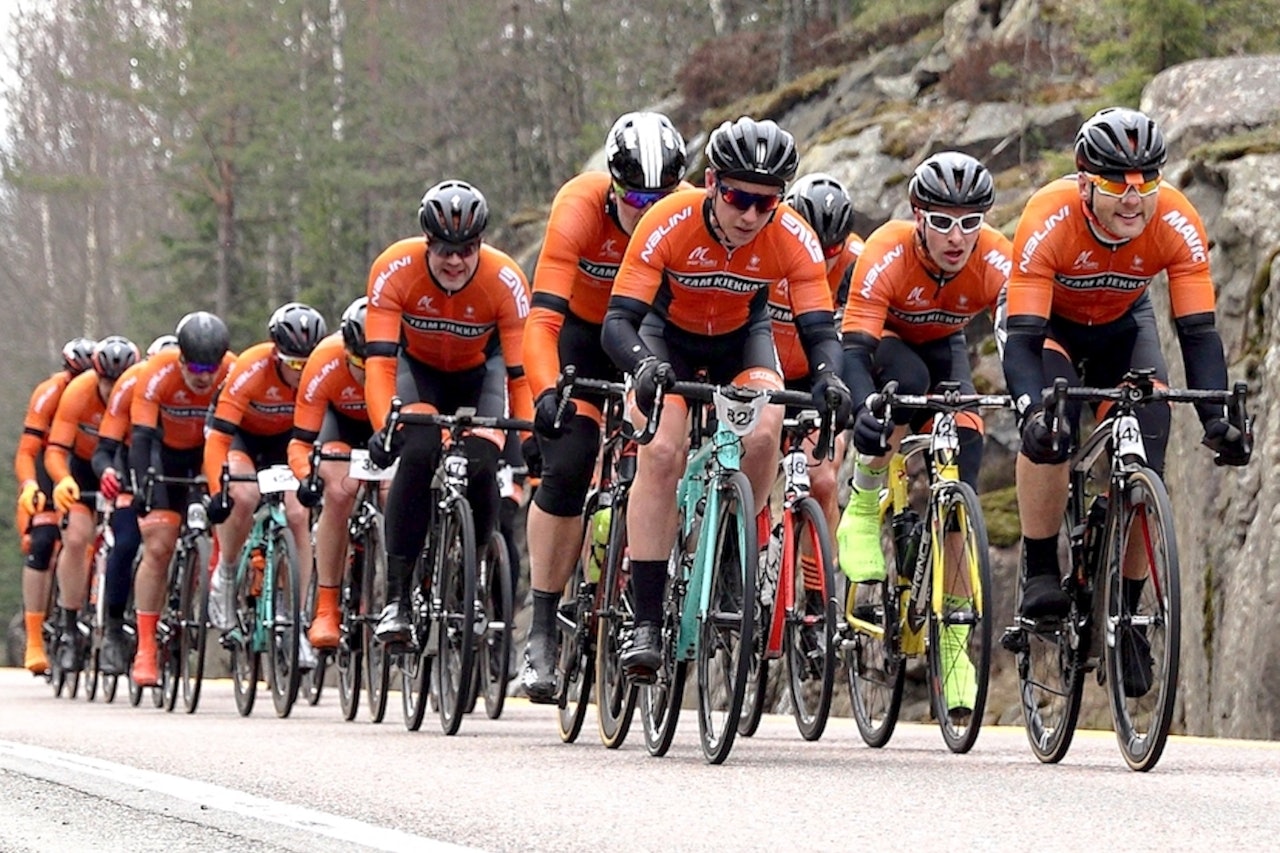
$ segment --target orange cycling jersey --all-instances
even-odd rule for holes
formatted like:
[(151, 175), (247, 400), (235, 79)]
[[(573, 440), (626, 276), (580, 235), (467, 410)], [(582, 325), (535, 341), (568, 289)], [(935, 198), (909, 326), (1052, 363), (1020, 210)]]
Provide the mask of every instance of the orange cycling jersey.
[(69, 372), (63, 370), (55, 373), (38, 384), (31, 394), (24, 419), (23, 432), (19, 441), (14, 461), (15, 474), (20, 484), (37, 479), (37, 460), (42, 456), (45, 444), (60, 398), (72, 378)]
[(919, 239), (915, 222), (896, 220), (879, 227), (868, 239), (853, 272), (841, 325), (842, 335), (863, 335), (878, 342), (886, 331), (911, 344), (924, 344), (947, 337), (963, 329), (976, 314), (993, 307), (1008, 278), (1010, 266), (1010, 241), (995, 229), (984, 224), (969, 262), (953, 277), (943, 282)]
[(1166, 271), (1174, 318), (1214, 312), (1215, 296), (1209, 270), (1207, 237), (1199, 215), (1183, 194), (1168, 184), (1161, 185), (1153, 218), (1139, 236), (1113, 247), (1099, 241), (1090, 229), (1074, 177), (1057, 180), (1038, 191), (1028, 203), (1015, 233), (1012, 271), (1007, 295), (1008, 316), (1029, 315), (1046, 319), (1053, 315), (1077, 324), (1094, 325), (1117, 320), (1141, 297), (1159, 271)]
[(729, 250), (714, 237), (703, 204), (708, 200), (704, 189), (676, 192), (657, 202), (642, 218), (629, 243), (611, 295), (631, 299), (648, 305), (671, 326), (702, 336), (718, 336), (738, 330), (747, 324), (754, 297), (782, 278), (788, 279), (793, 314), (796, 318), (813, 311), (833, 312), (831, 293), (827, 285), (821, 247), (809, 225), (790, 205), (780, 204), (772, 221), (747, 245)]
[(529, 311), (530, 296), (527, 280), (517, 264), (503, 252), (483, 244), (475, 273), (465, 286), (452, 294), (439, 286), (429, 273), (425, 237), (407, 238), (391, 245), (376, 259), (369, 274), (366, 337), (370, 353), (366, 369), (366, 395), (371, 421), (377, 430), (383, 426), (395, 392), (397, 361), (388, 355), (391, 348), (401, 346), (409, 357), (440, 372), (453, 373), (483, 366), (496, 331), (509, 376), (508, 391), (514, 417), (531, 418), (532, 406), (522, 364), (523, 326)]
[(323, 339), (308, 359), (301, 376), (294, 412), (294, 436), (288, 447), (289, 465), (300, 480), (306, 478), (310, 472), (309, 454), (316, 437), (321, 431), (325, 415), (330, 408), (346, 417), (359, 420), (368, 420), (364, 389), (350, 370), (341, 333), (337, 332)]
[(46, 469), (54, 483), (70, 475), (68, 458), (71, 453), (86, 462), (91, 458), (98, 441), (98, 428), (107, 407), (98, 390), (98, 373), (89, 369), (71, 380), (61, 397), (49, 434), (44, 456)]
[(143, 363), (130, 408), (130, 416), (134, 429), (152, 429), (162, 433), (163, 446), (176, 450), (186, 450), (201, 447), (204, 443), (204, 430), (209, 408), (217, 388), (225, 378), (236, 356), (230, 352), (225, 355), (213, 386), (208, 392), (199, 394), (191, 390), (183, 377), (179, 362), (180, 354), (178, 348), (168, 348), (154, 355)]
[(232, 437), (237, 430), (256, 436), (272, 436), (287, 432), (292, 428), (296, 390), (283, 380), (275, 344), (269, 340), (249, 347), (235, 359), (218, 394), (211, 430), (206, 438), (203, 469), (208, 483), (213, 484), (218, 482), (231, 445)]
[[(808, 376), (810, 372), (808, 361), (796, 326), (790, 300), (790, 289), (785, 278), (772, 283), (769, 296), (769, 307), (775, 344), (784, 379), (789, 381), (802, 379)], [(831, 269), (827, 271), (827, 281), (837, 312), (842, 307), (840, 299), (841, 286), (850, 269), (862, 252), (864, 244), (861, 238), (855, 234), (850, 234)]]
[(99, 439), (109, 439), (126, 445), (131, 438), (130, 423), (130, 412), (134, 391), (138, 383), (144, 363), (138, 362), (127, 369), (116, 381), (106, 405), (106, 410), (98, 429)]
[[(533, 396), (555, 385), (559, 371), (558, 337), (567, 313), (596, 326), (602, 325), (614, 279), (630, 237), (620, 227), (608, 204), (613, 178), (606, 172), (581, 173), (564, 184), (553, 201), (543, 244), (534, 273), (532, 309), (525, 327), (524, 362)], [(682, 181), (681, 188), (692, 188)]]

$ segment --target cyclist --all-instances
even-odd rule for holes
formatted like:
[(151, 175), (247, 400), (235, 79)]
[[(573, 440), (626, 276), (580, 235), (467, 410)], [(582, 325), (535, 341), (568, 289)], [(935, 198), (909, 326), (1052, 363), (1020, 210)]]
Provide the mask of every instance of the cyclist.
[(527, 530), (533, 610), (521, 681), (532, 703), (555, 702), (559, 633), (555, 621), (561, 595), (578, 557), (583, 534), (582, 512), (594, 472), (603, 417), (598, 396), (575, 394), (555, 426), (559, 402), (556, 387), (562, 365), (574, 365), (582, 377), (620, 381), (623, 377), (601, 347), (601, 326), (615, 275), (631, 235), (645, 210), (680, 186), (686, 163), (685, 141), (666, 116), (651, 112), (630, 112), (617, 119), (606, 137), (607, 172), (586, 172), (565, 183), (554, 200), (534, 279), (532, 308), (526, 328), (524, 359), (535, 401), (535, 433), (542, 480), (528, 510)]
[[(866, 399), (887, 381), (897, 380), (900, 393), (926, 394), (941, 381), (959, 381), (962, 393), (975, 393), (964, 329), (976, 314), (993, 308), (1008, 278), (1011, 261), (1010, 241), (984, 220), (994, 201), (994, 180), (985, 166), (970, 155), (945, 150), (926, 159), (914, 172), (908, 187), (913, 220), (888, 222), (872, 233), (853, 273), (842, 324), (846, 379), (859, 405), (854, 421), (853, 440), (857, 451), (851, 495), (836, 532), (840, 566), (851, 582), (879, 582), (887, 576), (880, 536), (879, 496), (889, 459), (910, 428), (922, 428), (931, 416), (926, 412), (910, 423), (897, 424), (867, 407)], [(950, 710), (972, 709), (976, 687), (971, 661), (963, 654), (966, 626), (949, 627), (941, 642), (955, 664), (947, 667), (943, 690)], [(966, 411), (957, 417), (960, 479), (976, 488), (982, 457), (982, 419)], [(943, 594), (964, 597), (966, 591), (949, 583)]]
[[(105, 592), (107, 621), (100, 664), (104, 674), (121, 675), (127, 672), (132, 653), (124, 627), (124, 619), (133, 582), (134, 562), (142, 542), (136, 511), (132, 505), (133, 491), (129, 476), (122, 477), (120, 472), (127, 472), (127, 462), (131, 404), (143, 363), (138, 362), (127, 369), (115, 383), (98, 430), (98, 443), (91, 460), (102, 496), (115, 503), (110, 522), (114, 542), (107, 559)], [(165, 348), (177, 346), (177, 336), (166, 334), (158, 337), (148, 347), (144, 357), (149, 358)]]
[[(248, 475), (272, 465), (287, 463), (287, 451), (293, 427), (296, 394), (306, 361), (327, 333), (327, 323), (316, 309), (298, 302), (288, 302), (275, 309), (267, 324), (268, 339), (244, 350), (236, 359), (217, 395), (203, 456), (203, 469), (209, 488), (208, 517), (218, 536), (220, 559), (210, 585), (210, 621), (222, 632), (235, 626), (235, 576), (244, 543), (249, 536), (260, 495), (257, 482), (231, 482), (224, 489), (220, 480), (225, 463), (232, 475)], [(299, 589), (308, 590), (312, 568), (309, 513), (294, 494), (287, 493), (284, 499), (285, 517), (295, 539)], [(303, 670), (315, 667), (314, 653), (304, 635), (300, 639), (298, 666)]]
[[(1068, 461), (1079, 416), (1079, 407), (1072, 407), (1056, 433), (1041, 404), (1042, 389), (1059, 376), (1074, 384), (1114, 386), (1130, 368), (1155, 368), (1157, 381), (1167, 384), (1168, 371), (1159, 341), (1149, 288), (1154, 277), (1164, 270), (1188, 385), (1198, 389), (1225, 389), (1228, 380), (1223, 346), (1215, 325), (1215, 296), (1208, 258), (1208, 240), (1198, 212), (1180, 191), (1161, 180), (1167, 151), (1160, 127), (1141, 111), (1114, 107), (1101, 110), (1082, 124), (1075, 139), (1076, 174), (1048, 184), (1029, 199), (1014, 237), (1015, 266), (1009, 283), (1002, 366), (1021, 419), (1022, 445), (1016, 464), (1017, 493), (1022, 530), (1022, 616), (1032, 618), (1065, 614), (1070, 602), (1060, 583), (1057, 540), (1068, 493)], [(1227, 420), (1223, 406), (1197, 405), (1205, 443), (1220, 464), (1245, 465), (1251, 455), (1249, 438)], [(1138, 410), (1150, 468), (1162, 473), (1171, 420), (1169, 405), (1157, 403)], [(1125, 600), (1136, 603), (1146, 578), (1125, 576)]]
[(63, 552), (58, 560), (57, 575), (63, 619), (58, 644), (60, 668), (69, 673), (83, 668), (85, 650), (77, 624), (80, 607), (86, 599), (90, 548), (95, 533), (96, 505), (92, 499), (81, 497), (81, 493), (98, 490), (98, 481), (90, 461), (97, 443), (98, 429), (114, 384), (121, 374), (138, 361), (138, 349), (129, 339), (119, 336), (108, 336), (96, 346), (92, 360), (93, 368), (72, 379), (61, 397), (50, 429), (44, 454), (45, 468), (54, 483), (53, 501), (64, 521), (62, 535)]
[(166, 582), (166, 575), (188, 501), (188, 488), (172, 484), (157, 484), (144, 491), (148, 468), (166, 477), (197, 477), (201, 471), (205, 422), (216, 390), (235, 359), (229, 348), (229, 333), (224, 322), (213, 313), (198, 311), (186, 315), (176, 327), (177, 347), (162, 350), (143, 363), (130, 407), (131, 428), (129, 462), (134, 486), (133, 506), (139, 520), (143, 552), (134, 580), (137, 627), (137, 644), (130, 676), (137, 686), (154, 686), (158, 681), (156, 630)]
[[(617, 366), (635, 377), (635, 406), (644, 417), (650, 416), (659, 385), (692, 378), (704, 368), (711, 383), (733, 382), (761, 388), (781, 388), (767, 301), (769, 288), (778, 278), (788, 278), (794, 321), (810, 364), (815, 405), (825, 411), (830, 388), (839, 400), (836, 417), (841, 426), (848, 417), (849, 395), (837, 372), (841, 361), (821, 248), (811, 228), (790, 206), (781, 206), (786, 184), (795, 176), (798, 157), (793, 137), (774, 122), (742, 117), (712, 131), (706, 147), (705, 189), (676, 192), (656, 203), (639, 222), (620, 266), (603, 325), (602, 345)], [(627, 516), (636, 627), (621, 656), (622, 665), (635, 679), (650, 680), (661, 665), (660, 624), (663, 592), (678, 520), (672, 499), (686, 462), (687, 434), (684, 401), (673, 397), (652, 441), (639, 449)], [(778, 406), (767, 407), (755, 431), (744, 438), (743, 471), (752, 483), (757, 507), (763, 505), (776, 478), (782, 414)]]
[[(824, 259), (827, 283), (835, 303), (836, 315), (832, 321), (835, 326), (845, 303), (854, 266), (864, 247), (862, 239), (853, 232), (853, 206), (846, 188), (831, 175), (816, 172), (799, 177), (784, 198), (813, 228), (818, 237)], [(770, 288), (769, 309), (773, 322), (773, 334), (786, 387), (791, 390), (810, 391), (809, 365), (793, 320), (787, 279), (780, 279)], [(844, 454), (843, 433), (836, 437), (833, 460), (821, 459), (810, 467), (810, 490), (826, 515), (829, 529), (834, 529), (839, 515), (837, 496), (838, 469)], [(801, 558), (810, 613), (822, 612), (821, 579), (815, 555), (805, 554)], [(816, 626), (806, 624), (804, 634), (815, 643), (810, 650), (818, 650)]]
[(364, 383), (367, 352), (365, 330), (367, 298), (362, 296), (351, 303), (341, 316), (340, 330), (324, 339), (315, 348), (302, 371), (295, 408), (293, 434), (287, 450), (290, 466), (299, 480), (298, 500), (306, 508), (321, 506), (315, 528), (315, 559), (318, 576), (316, 607), (307, 638), (315, 650), (335, 650), (339, 641), (339, 593), (348, 538), (347, 523), (361, 482), (348, 477), (349, 463), (333, 460), (320, 462), (317, 471), (311, 469), (311, 453), (317, 441), (326, 453), (348, 453), (352, 447), (365, 447), (372, 432), (365, 403)]
[(24, 668), (35, 674), (47, 673), (48, 665), (42, 631), (50, 585), (49, 570), (53, 562), (60, 534), (57, 514), (48, 499), (55, 487), (45, 469), (44, 454), (49, 429), (61, 397), (71, 379), (91, 368), (96, 341), (79, 337), (67, 341), (62, 350), (63, 367), (37, 385), (31, 394), (14, 460), (14, 469), (19, 485), (17, 528), (23, 539), (25, 555), (22, 577), (22, 590), (26, 636)]
[[(529, 308), (529, 289), (524, 275), (512, 258), (483, 242), (489, 207), (482, 193), (467, 182), (447, 179), (427, 190), (418, 209), (424, 236), (397, 240), (374, 261), (368, 280), (366, 398), (374, 433), (369, 444), (372, 462), (386, 469), (399, 455), (400, 465), (391, 486), (385, 511), (388, 554), (386, 604), (375, 632), (380, 642), (406, 642), (411, 626), (408, 596), (414, 563), (422, 549), (430, 522), (430, 486), (441, 445), (441, 430), (420, 428), (396, 430), (390, 437), (391, 452), (385, 450), (391, 401), (396, 396), (414, 409), (450, 413), (461, 407), (474, 407), (480, 416), (502, 416), (508, 401), (516, 417), (530, 418), (532, 406), (521, 360), (523, 327)], [(496, 475), (503, 432), (477, 429), (464, 439), (468, 460), (468, 497), (474, 514), (475, 542), (486, 542), (498, 518), (499, 499)], [(506, 362), (486, 356), (496, 333)]]

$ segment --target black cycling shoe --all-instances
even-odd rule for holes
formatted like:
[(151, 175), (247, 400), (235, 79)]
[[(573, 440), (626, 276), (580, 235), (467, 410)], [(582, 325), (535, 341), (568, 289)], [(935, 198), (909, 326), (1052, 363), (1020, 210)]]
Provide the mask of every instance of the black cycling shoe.
[(1122, 661), (1122, 683), (1125, 696), (1129, 698), (1139, 698), (1146, 695), (1153, 687), (1153, 672), (1154, 664), (1145, 625), (1132, 626), (1127, 632), (1119, 633), (1116, 640), (1122, 643), (1121, 649)]
[(122, 675), (126, 674), (133, 656), (130, 640), (124, 629), (123, 620), (109, 620), (104, 635), (104, 642), (99, 660), (101, 672), (106, 675)]
[(554, 704), (557, 700), (557, 663), (558, 651), (554, 642), (548, 637), (531, 634), (524, 655), (524, 662), (521, 674), (521, 682), (531, 703), (540, 704)]
[(78, 672), (83, 669), (84, 661), (84, 656), (79, 638), (79, 631), (73, 633), (64, 630), (59, 637), (57, 654), (58, 666), (63, 672)]
[(636, 625), (631, 639), (623, 645), (619, 659), (621, 666), (629, 677), (641, 682), (652, 682), (662, 665), (661, 628), (657, 623), (645, 622)]
[(1034, 575), (1024, 579), (1020, 613), (1023, 618), (1034, 619), (1049, 617), (1065, 617), (1070, 611), (1071, 599), (1062, 588), (1060, 580), (1056, 575)]
[(411, 636), (412, 624), (409, 606), (401, 601), (394, 600), (385, 605), (375, 629), (375, 638), (379, 643), (388, 644), (401, 644), (409, 642)]

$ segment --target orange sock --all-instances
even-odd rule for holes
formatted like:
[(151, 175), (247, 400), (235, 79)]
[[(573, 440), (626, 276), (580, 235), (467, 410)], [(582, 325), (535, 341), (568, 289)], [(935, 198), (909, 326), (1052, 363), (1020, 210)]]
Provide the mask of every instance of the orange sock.
[(43, 641), (43, 630), (44, 614), (40, 612), (27, 612), (23, 613), (26, 631), (26, 645), (24, 659), (24, 667), (33, 673), (43, 673), (49, 668)]
[(137, 629), (138, 651), (140, 656), (145, 650), (154, 656), (156, 649), (156, 630), (159, 612), (143, 612), (139, 611), (137, 615)]
[(316, 614), (318, 618), (332, 614), (337, 612), (339, 605), (339, 587), (335, 586), (329, 586), (319, 585), (317, 594)]

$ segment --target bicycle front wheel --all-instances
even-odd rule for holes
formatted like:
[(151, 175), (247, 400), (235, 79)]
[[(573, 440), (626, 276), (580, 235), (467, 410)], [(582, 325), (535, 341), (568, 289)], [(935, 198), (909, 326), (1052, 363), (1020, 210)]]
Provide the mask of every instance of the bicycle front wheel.
[[(314, 664), (312, 668), (303, 672), (300, 678), (300, 694), (309, 706), (316, 706), (321, 700), (330, 653), (313, 649)], [(313, 562), (310, 580), (302, 598), (302, 620), (300, 630), (300, 644), (305, 641), (306, 633), (315, 618), (319, 581), (318, 572)]]
[(237, 627), (227, 634), (224, 641), (230, 644), (232, 663), (233, 691), (238, 712), (242, 716), (247, 716), (252, 712), (256, 699), (257, 685), (261, 675), (261, 654), (253, 647), (258, 618), (257, 601), (253, 588), (256, 573), (251, 567), (242, 565), (238, 574), (235, 601), (237, 616)]
[(1172, 510), (1165, 487), (1156, 472), (1141, 467), (1126, 476), (1117, 505), (1113, 506), (1104, 582), (1105, 641), (1104, 648), (1106, 678), (1116, 733), (1125, 761), (1132, 770), (1147, 771), (1156, 765), (1164, 749), (1174, 712), (1180, 656), (1180, 600), (1179, 567)]
[(365, 533), (361, 586), (360, 609), (361, 643), (368, 683), (367, 704), (371, 723), (381, 723), (385, 717), (390, 681), (390, 659), (385, 646), (375, 638), (375, 628), (384, 605), (387, 567), (383, 517), (379, 514), (375, 522)]
[(363, 610), (364, 606), (362, 577), (364, 566), (364, 555), (367, 545), (364, 536), (348, 541), (340, 590), (340, 635), (335, 657), (341, 714), (345, 721), (353, 721), (358, 712), (362, 682), (363, 652)]
[(795, 720), (804, 740), (813, 741), (821, 737), (829, 717), (836, 664), (835, 635), (837, 617), (834, 568), (830, 534), (822, 509), (813, 497), (804, 497), (792, 506), (793, 535), (788, 556), (796, 570), (793, 579), (792, 606), (785, 615), (786, 630), (784, 638), (790, 692)]
[[(585, 719), (590, 696), (595, 664), (593, 611), (598, 583), (589, 582), (586, 576), (587, 566), (591, 565), (592, 547), (591, 519), (600, 508), (598, 495), (592, 495), (585, 504), (584, 517), (587, 521), (579, 555), (565, 588), (566, 593), (558, 608), (556, 621), (560, 639), (557, 670), (561, 685), (558, 698), (558, 732), (563, 743), (575, 742)], [(594, 565), (602, 566), (602, 560)]]
[(268, 654), (269, 680), (274, 708), (279, 717), (284, 718), (290, 714), (300, 689), (299, 651), (302, 626), (297, 553), (292, 534), (288, 529), (281, 529), (276, 532), (270, 551), (274, 573), (274, 596), (271, 610), (272, 622), (268, 627)]
[(507, 685), (510, 679), (511, 636), (514, 614), (514, 594), (506, 540), (498, 529), (491, 533), (484, 559), (483, 584), (480, 595), (484, 618), (484, 632), (480, 639), (476, 669), (488, 719), (497, 719), (501, 716), (505, 701)]
[(475, 534), (470, 506), (465, 498), (459, 498), (444, 508), (443, 535), (438, 543), (434, 594), (440, 605), (436, 636), (438, 644), (437, 665), (439, 672), (439, 713), (442, 729), (446, 735), (456, 734), (471, 697), (471, 679), (473, 674), (477, 619)]
[(152, 696), (157, 705), (170, 713), (175, 709), (180, 685), (181, 655), (181, 637), (185, 614), (183, 607), (183, 592), (186, 585), (188, 568), (185, 549), (179, 547), (173, 554), (169, 567), (165, 597), (157, 627), (158, 670), (159, 684)]
[(184, 707), (187, 713), (194, 713), (198, 706), (202, 687), (207, 643), (207, 621), (210, 578), (210, 544), (204, 535), (196, 539), (194, 548), (186, 552), (182, 584), (181, 609), (183, 616), (179, 639), (179, 667)]
[(601, 582), (600, 603), (596, 621), (595, 674), (599, 735), (606, 748), (616, 749), (625, 741), (634, 715), (637, 699), (637, 685), (626, 677), (620, 662), (621, 647), (634, 627), (634, 606), (631, 592), (625, 508), (628, 498), (624, 492), (617, 495), (610, 509), (611, 516), (607, 549)]
[(709, 584), (708, 605), (700, 620), (696, 656), (699, 697), (699, 731), (704, 755), (709, 763), (720, 764), (727, 758), (736, 737), (752, 660), (756, 597), (757, 555), (754, 501), (750, 484), (743, 473), (735, 472), (719, 488), (719, 513), (709, 574), (703, 582)]
[(934, 497), (931, 561), (932, 572), (928, 652), (932, 708), (947, 746), (953, 753), (967, 753), (979, 735), (987, 695), (993, 630), (986, 598), (991, 587), (988, 541), (980, 503), (974, 490), (965, 482), (955, 482), (938, 491)]

